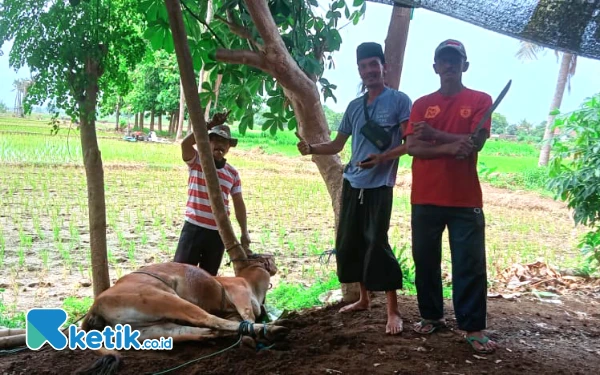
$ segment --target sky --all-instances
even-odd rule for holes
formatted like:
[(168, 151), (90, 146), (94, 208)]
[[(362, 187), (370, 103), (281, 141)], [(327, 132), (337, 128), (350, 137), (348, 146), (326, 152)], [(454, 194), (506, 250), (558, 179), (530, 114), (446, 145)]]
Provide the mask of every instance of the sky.
[[(524, 119), (537, 125), (546, 119), (555, 89), (559, 65), (553, 50), (547, 50), (538, 56), (537, 60), (522, 62), (515, 55), (520, 45), (517, 39), (492, 32), (477, 26), (423, 9), (416, 9), (410, 25), (400, 88), (413, 100), (439, 89), (439, 80), (432, 67), (434, 50), (441, 41), (449, 38), (460, 40), (465, 46), (471, 67), (463, 76), (463, 83), (470, 88), (486, 92), (495, 99), (510, 78), (513, 82), (509, 92), (496, 111), (506, 116), (510, 123), (517, 123)], [(326, 70), (324, 77), (337, 86), (335, 92), (337, 103), (329, 99), (324, 104), (339, 112), (343, 112), (350, 101), (357, 97), (360, 80), (357, 69), (355, 54), (356, 47), (362, 42), (373, 41), (384, 45), (392, 9), (389, 5), (368, 2), (365, 16), (356, 26), (350, 25), (340, 30), (343, 40), (341, 49), (333, 55), (336, 65), (335, 70)], [(600, 61), (579, 57), (576, 73), (571, 82), (571, 93), (565, 92), (561, 112), (569, 112), (577, 109), (586, 98), (600, 92)], [(13, 79), (29, 76), (29, 72), (25, 67), (16, 72), (9, 67), (8, 55), (11, 45), (6, 42), (2, 47), (4, 55), (0, 57), (0, 100), (10, 108), (14, 105), (15, 93), (12, 87)]]
[[(463, 74), (463, 83), (470, 88), (486, 92), (495, 100), (510, 78), (512, 82), (510, 90), (496, 111), (506, 116), (510, 124), (525, 119), (536, 125), (546, 120), (556, 85), (559, 63), (553, 50), (546, 50), (537, 60), (522, 62), (515, 55), (520, 46), (517, 39), (502, 35), (462, 21), (423, 9), (415, 9), (413, 19), (410, 23), (400, 87), (413, 101), (439, 88), (439, 79), (432, 69), (434, 51), (438, 44), (446, 39), (456, 39), (464, 43), (470, 65), (469, 70)], [(330, 82), (339, 85), (336, 91), (337, 105), (329, 98), (324, 104), (339, 112), (344, 111), (348, 103), (357, 96), (360, 80), (356, 64), (355, 50), (360, 43), (370, 41), (384, 45), (392, 9), (389, 5), (368, 2), (365, 17), (355, 26), (348, 26), (341, 30), (342, 42), (341, 50), (334, 54), (336, 69), (326, 71), (324, 75)], [(579, 57), (576, 73), (571, 82), (571, 93), (565, 92), (561, 109), (562, 113), (577, 110), (585, 99), (600, 92), (600, 61)]]

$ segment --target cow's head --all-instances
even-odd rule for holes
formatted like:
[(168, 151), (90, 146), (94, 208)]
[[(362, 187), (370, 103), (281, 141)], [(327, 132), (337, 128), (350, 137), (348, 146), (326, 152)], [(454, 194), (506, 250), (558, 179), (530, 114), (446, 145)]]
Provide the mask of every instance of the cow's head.
[(248, 254), (248, 262), (252, 264), (260, 263), (260, 265), (271, 275), (269, 276), (274, 276), (277, 272), (277, 268), (275, 262), (273, 254), (253, 254)]

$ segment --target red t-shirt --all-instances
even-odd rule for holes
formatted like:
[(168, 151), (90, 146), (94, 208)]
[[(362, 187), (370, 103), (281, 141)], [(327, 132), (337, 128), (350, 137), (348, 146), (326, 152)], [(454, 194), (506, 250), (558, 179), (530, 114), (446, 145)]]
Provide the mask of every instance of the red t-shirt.
[[(413, 156), (412, 169), (412, 177), (411, 204), (427, 204), (451, 207), (483, 207), (482, 194), (477, 172), (477, 153), (473, 153), (467, 158), (460, 160), (452, 156), (447, 156), (434, 159), (421, 159)], [(477, 124), (492, 104), (492, 98), (486, 93), (465, 88), (460, 92), (452, 96), (444, 96), (438, 92), (427, 95), (418, 99), (414, 103), (405, 135), (414, 134), (413, 124), (418, 122), (425, 121), (432, 127), (448, 133), (461, 134), (469, 134), (473, 132)], [(490, 132), (491, 118), (484, 123), (483, 128)]]

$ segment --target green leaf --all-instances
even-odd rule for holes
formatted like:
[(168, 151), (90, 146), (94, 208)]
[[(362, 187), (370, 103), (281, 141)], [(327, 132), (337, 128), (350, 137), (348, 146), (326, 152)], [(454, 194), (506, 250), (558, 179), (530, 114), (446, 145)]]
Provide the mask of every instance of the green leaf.
[(288, 122), (288, 130), (293, 130), (297, 128), (297, 121), (295, 117), (292, 117)]
[(549, 115), (556, 116), (554, 115), (558, 115), (560, 114), (560, 110), (559, 109), (555, 109), (551, 111), (550, 111)]
[(363, 4), (365, 0), (354, 0), (353, 2), (353, 6), (356, 7), (363, 5)]
[(262, 126), (262, 131), (266, 131), (268, 129), (273, 125), (274, 121), (273, 119), (268, 119), (270, 120), (265, 121)]

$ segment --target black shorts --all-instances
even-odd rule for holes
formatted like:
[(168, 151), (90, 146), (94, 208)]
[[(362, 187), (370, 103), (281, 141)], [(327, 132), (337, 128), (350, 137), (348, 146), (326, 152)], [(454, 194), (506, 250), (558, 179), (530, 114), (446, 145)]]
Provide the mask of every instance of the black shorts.
[(192, 224), (186, 221), (183, 226), (178, 245), (174, 258), (174, 262), (190, 264), (198, 266), (210, 273), (211, 275), (216, 276), (220, 266), (224, 252), (224, 245), (218, 231), (209, 229)]
[(393, 198), (393, 188), (385, 186), (371, 189), (355, 189), (344, 179), (342, 194), (342, 204), (339, 223), (336, 239), (336, 254), (338, 279), (342, 283), (362, 282), (368, 291), (388, 291), (401, 289), (403, 276), (398, 262), (394, 255), (390, 246), (387, 233), (389, 228)]

